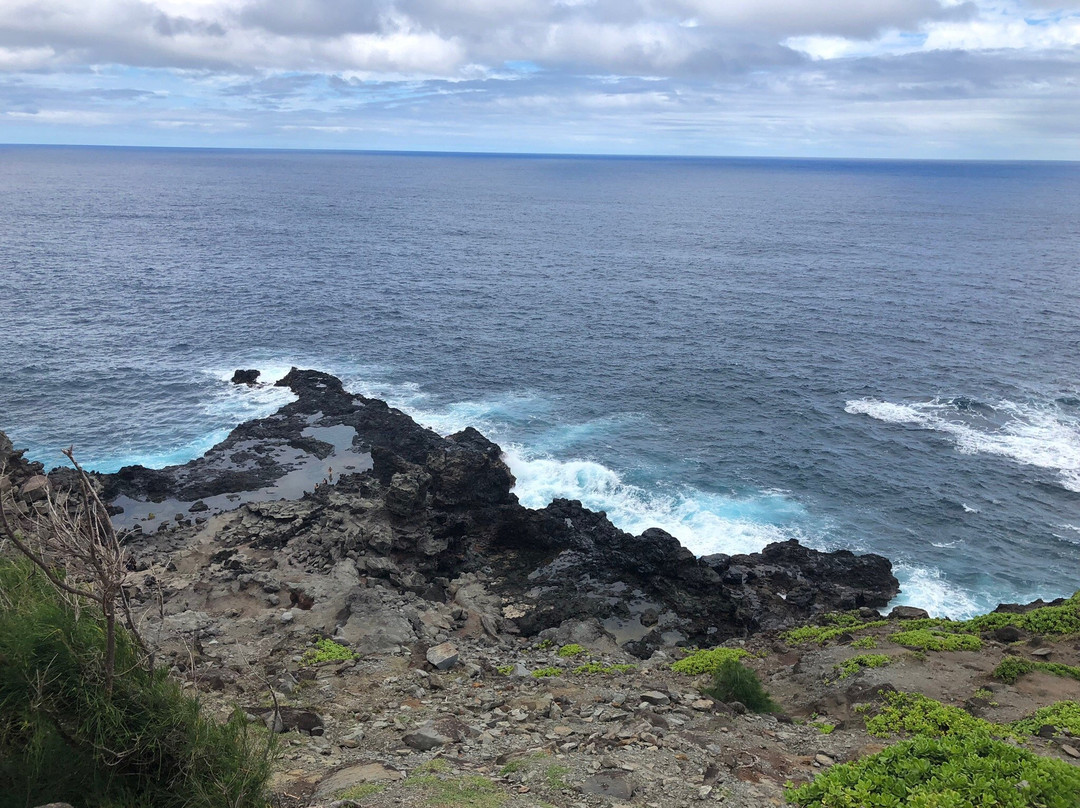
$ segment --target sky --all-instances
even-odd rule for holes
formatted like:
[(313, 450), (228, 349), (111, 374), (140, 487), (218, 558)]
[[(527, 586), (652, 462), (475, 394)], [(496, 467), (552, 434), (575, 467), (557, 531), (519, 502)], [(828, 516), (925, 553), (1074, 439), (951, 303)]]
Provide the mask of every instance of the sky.
[(24, 143), (559, 153), (1080, 160), (1080, 0), (335, 0), (0, 0), (0, 143)]

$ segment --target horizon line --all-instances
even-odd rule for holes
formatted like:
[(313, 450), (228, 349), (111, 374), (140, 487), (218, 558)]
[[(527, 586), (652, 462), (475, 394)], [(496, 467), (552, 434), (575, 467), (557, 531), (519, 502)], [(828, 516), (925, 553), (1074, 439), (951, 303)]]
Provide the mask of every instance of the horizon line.
[(990, 158), (934, 157), (802, 156), (769, 154), (753, 155), (629, 153), (471, 151), (409, 149), (315, 148), (280, 146), (198, 146), (62, 143), (0, 142), (0, 148), (49, 148), (230, 152), (279, 152), (322, 154), (351, 154), (401, 156), (439, 156), (472, 157), (606, 159), (711, 160), (750, 161), (756, 160), (795, 161), (954, 163), (1023, 163), (1078, 164), (1080, 160), (1043, 158)]

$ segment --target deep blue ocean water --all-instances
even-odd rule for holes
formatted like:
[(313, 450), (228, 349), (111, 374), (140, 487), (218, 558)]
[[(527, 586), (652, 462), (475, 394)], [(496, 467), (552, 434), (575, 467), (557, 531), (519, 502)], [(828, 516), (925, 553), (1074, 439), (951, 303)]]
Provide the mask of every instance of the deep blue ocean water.
[(0, 147), (0, 427), (47, 464), (70, 442), (87, 465), (107, 471), (134, 461), (158, 466), (195, 457), (241, 420), (269, 413), (289, 399), (280, 389), (237, 389), (226, 382), (236, 367), (260, 367), (271, 381), (293, 364), (335, 371), (353, 390), (385, 398), (444, 433), (472, 423), (505, 447), (524, 504), (540, 507), (556, 495), (578, 498), (632, 532), (659, 524), (699, 553), (755, 550), (772, 540), (796, 537), (813, 546), (882, 552), (896, 562), (907, 602), (959, 617), (1010, 600), (1066, 595), (1080, 586), (1080, 164), (581, 158)]

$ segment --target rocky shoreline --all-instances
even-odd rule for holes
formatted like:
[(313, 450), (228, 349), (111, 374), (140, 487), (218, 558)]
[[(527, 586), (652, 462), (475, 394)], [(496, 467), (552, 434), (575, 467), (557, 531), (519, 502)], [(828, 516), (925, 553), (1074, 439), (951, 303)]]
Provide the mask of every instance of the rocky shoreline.
[[(349, 393), (333, 375), (295, 368), (280, 381), (297, 399), (270, 416), (243, 424), (199, 460), (157, 471), (135, 466), (96, 476), (124, 531), (134, 570), (129, 595), (152, 639), (174, 670), (223, 712), (237, 704), (291, 738), (275, 786), (281, 805), (328, 804), (353, 787), (365, 792), (364, 805), (425, 805), (424, 766), (434, 780), (479, 775), (500, 799), (460, 805), (681, 805), (707, 799), (737, 805), (783, 804), (782, 784), (801, 781), (835, 761), (864, 755), (876, 742), (858, 727), (851, 709), (874, 686), (929, 689), (955, 700), (983, 685), (1002, 650), (912, 661), (877, 628), (925, 613), (900, 607), (885, 620), (879, 612), (900, 590), (887, 558), (839, 551), (824, 554), (789, 540), (748, 555), (696, 557), (674, 537), (655, 527), (635, 537), (575, 501), (557, 500), (539, 511), (520, 506), (499, 447), (471, 428), (443, 438), (382, 401)], [(672, 671), (670, 663), (691, 648), (724, 645), (743, 650), (786, 710), (781, 716), (744, 716), (734, 707), (700, 697), (693, 679)], [(781, 632), (836, 612), (859, 614), (901, 665), (865, 672), (838, 687), (834, 672), (853, 636), (819, 648), (798, 650), (780, 640)], [(46, 493), (70, 485), (70, 472), (26, 462), (0, 432), (1, 485), (13, 487), (27, 510)], [(1080, 682), (1038, 684), (1060, 698), (1080, 698)], [(348, 658), (318, 659), (316, 640), (331, 640)], [(1036, 687), (1012, 698), (1006, 710), (1039, 703)], [(842, 732), (820, 731), (821, 716)], [(237, 384), (258, 379), (238, 371)]]

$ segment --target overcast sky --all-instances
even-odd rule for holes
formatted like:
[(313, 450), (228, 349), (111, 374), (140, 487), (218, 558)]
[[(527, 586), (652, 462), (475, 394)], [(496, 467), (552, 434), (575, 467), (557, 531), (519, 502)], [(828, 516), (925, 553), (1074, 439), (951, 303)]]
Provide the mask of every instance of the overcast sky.
[(0, 142), (653, 154), (1080, 159), (1080, 0), (438, 0), (0, 0)]

